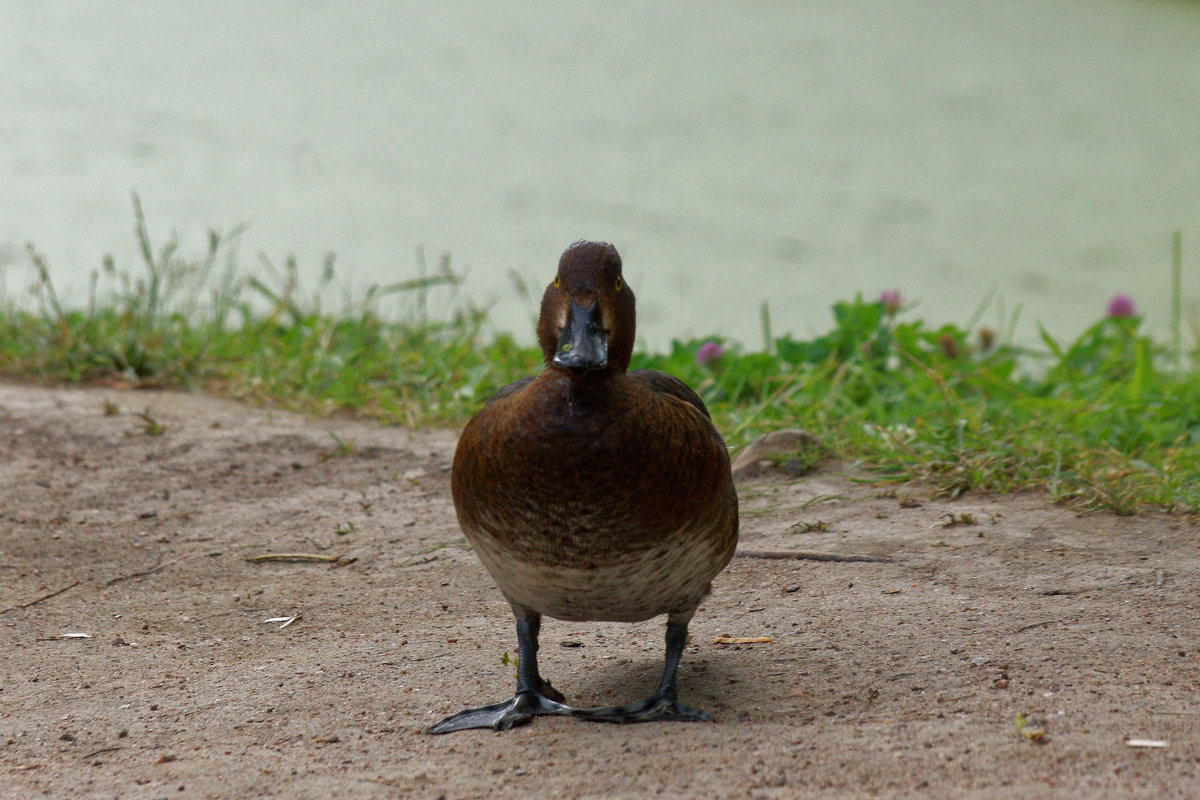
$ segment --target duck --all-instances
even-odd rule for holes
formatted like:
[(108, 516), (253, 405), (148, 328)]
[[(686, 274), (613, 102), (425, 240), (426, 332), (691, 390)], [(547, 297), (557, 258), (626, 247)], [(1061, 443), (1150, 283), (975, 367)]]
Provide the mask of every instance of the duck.
[[(475, 728), (508, 729), (547, 715), (614, 723), (714, 720), (709, 712), (682, 705), (677, 696), (677, 672), (688, 638), (688, 626), (713, 581), (732, 559), (738, 538), (738, 503), (727, 449), (702, 399), (684, 382), (662, 371), (629, 368), (635, 338), (635, 296), (622, 274), (622, 258), (609, 242), (577, 241), (565, 250), (541, 303), (536, 335), (545, 361), (541, 373), (504, 385), (470, 420), (459, 437), (451, 472), (452, 497), (461, 530), (508, 603), (515, 619), (518, 649), (515, 695), (510, 699), (453, 713), (427, 729), (434, 735)], [(541, 620), (639, 622), (666, 615), (664, 666), (661, 681), (650, 698), (623, 705), (574, 708), (539, 672), (537, 658)]]

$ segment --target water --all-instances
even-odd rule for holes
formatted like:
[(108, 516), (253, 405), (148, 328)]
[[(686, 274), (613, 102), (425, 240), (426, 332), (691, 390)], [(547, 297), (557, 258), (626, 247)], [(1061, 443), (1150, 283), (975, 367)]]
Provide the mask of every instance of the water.
[[(202, 253), (206, 230), (250, 223), (239, 250), (248, 265), (260, 250), (278, 263), (290, 251), (313, 280), (326, 251), (337, 252), (339, 275), (357, 286), (412, 276), (421, 246), (432, 263), (445, 250), (468, 275), (467, 295), (493, 307), (496, 328), (530, 332), (533, 307), (511, 288), (512, 270), (541, 292), (563, 247), (577, 238), (607, 238), (620, 248), (639, 301), (641, 338), (655, 348), (678, 336), (722, 334), (760, 345), (759, 305), (768, 300), (776, 333), (827, 330), (832, 301), (897, 287), (929, 320), (963, 322), (993, 290), (1007, 312), (1022, 306), (1018, 338), (1032, 338), (1036, 319), (1062, 337), (1097, 319), (1112, 294), (1128, 291), (1160, 332), (1167, 324), (1171, 231), (1184, 230), (1185, 307), (1197, 301), (1194, 253), (1200, 242), (1200, 7), (1188, 2), (1085, 0), (1010, 2), (548, 4), (528, 12), (522, 4), (307, 2), (103, 3), (6, 0), (0, 8), (0, 162), (0, 274), (11, 296), (27, 281), (24, 242), (33, 240), (77, 298), (105, 252), (126, 268), (137, 265), (129, 193), (139, 191), (154, 233), (177, 229), (191, 253)], [(1001, 304), (994, 301), (983, 321), (996, 326)]]

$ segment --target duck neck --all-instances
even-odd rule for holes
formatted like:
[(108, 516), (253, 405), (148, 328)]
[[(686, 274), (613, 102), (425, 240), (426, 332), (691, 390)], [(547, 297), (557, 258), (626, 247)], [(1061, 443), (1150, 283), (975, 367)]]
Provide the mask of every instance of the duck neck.
[(611, 394), (614, 383), (622, 373), (609, 368), (579, 375), (573, 375), (565, 371), (555, 370), (556, 398), (561, 405), (569, 414), (581, 416), (591, 414), (602, 408)]

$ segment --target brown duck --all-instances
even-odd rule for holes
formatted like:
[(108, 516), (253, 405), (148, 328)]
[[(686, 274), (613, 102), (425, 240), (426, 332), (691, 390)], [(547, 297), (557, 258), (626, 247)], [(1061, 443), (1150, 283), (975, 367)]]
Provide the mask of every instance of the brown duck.
[[(543, 295), (537, 333), (547, 366), (539, 375), (519, 380), (501, 389), (468, 423), (458, 443), (452, 471), (452, 493), (461, 528), (509, 603), (516, 618), (519, 658), (516, 695), (510, 700), (452, 714), (428, 729), (433, 734), (472, 728), (508, 729), (543, 714), (622, 723), (661, 720), (712, 720), (708, 712), (683, 706), (676, 697), (676, 674), (692, 616), (717, 574), (730, 562), (737, 541), (738, 513), (727, 450), (701, 399), (679, 379), (654, 370), (627, 371), (635, 335), (635, 299), (622, 276), (619, 253), (607, 243), (576, 242), (563, 253), (556, 276)], [(540, 675), (537, 664), (538, 634), (543, 615), (570, 621), (640, 621), (667, 614), (665, 664), (661, 684), (650, 699), (622, 706), (574, 708)]]

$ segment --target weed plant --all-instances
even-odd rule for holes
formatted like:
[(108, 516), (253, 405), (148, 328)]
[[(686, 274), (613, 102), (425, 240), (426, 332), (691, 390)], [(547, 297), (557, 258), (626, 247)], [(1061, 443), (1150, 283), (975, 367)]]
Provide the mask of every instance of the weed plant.
[[(953, 497), (969, 490), (1004, 492), (1040, 486), (1075, 508), (1192, 513), (1200, 511), (1200, 369), (1197, 350), (1183, 352), (1177, 314), (1170, 347), (1150, 339), (1130, 306), (1106, 315), (1068, 344), (1042, 332), (1043, 351), (1013, 346), (1006, 334), (907, 319), (895, 293), (834, 304), (832, 330), (811, 340), (773, 335), (763, 306), (764, 348), (752, 353), (736, 342), (714, 339), (674, 341), (667, 353), (635, 355), (633, 366), (663, 369), (697, 388), (732, 447), (779, 427), (801, 427), (821, 436), (827, 451), (875, 481), (929, 480), (939, 493)], [(263, 259), (265, 277), (245, 276), (236, 264), (236, 231), (225, 237), (211, 233), (205, 253), (193, 261), (181, 255), (175, 237), (156, 250), (135, 197), (136, 229), (144, 274), (135, 277), (117, 271), (110, 260), (92, 278), (85, 307), (70, 308), (58, 298), (45, 259), (31, 248), (28, 254), (38, 277), (26, 300), (0, 299), (0, 373), (13, 378), (203, 389), (319, 413), (347, 410), (403, 425), (460, 424), (501, 385), (540, 368), (540, 352), (506, 334), (485, 334), (486, 312), (455, 295), (446, 318), (430, 318), (428, 298), (432, 291), (455, 291), (460, 280), (445, 257), (432, 273), (388, 285), (372, 285), (334, 310), (322, 307), (336, 276), (332, 256), (311, 296), (302, 292), (294, 260), (280, 269)]]

